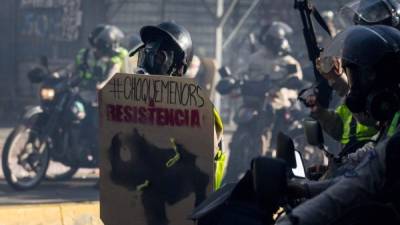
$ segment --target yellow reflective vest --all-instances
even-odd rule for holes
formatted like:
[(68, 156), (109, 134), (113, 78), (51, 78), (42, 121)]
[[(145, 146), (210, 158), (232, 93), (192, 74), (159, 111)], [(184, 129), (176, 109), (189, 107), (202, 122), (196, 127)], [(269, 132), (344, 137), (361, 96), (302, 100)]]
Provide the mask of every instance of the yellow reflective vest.
[(369, 127), (361, 124), (356, 121), (353, 117), (351, 112), (345, 104), (341, 104), (336, 110), (337, 115), (338, 114), (342, 121), (343, 126), (343, 130), (341, 140), (340, 139), (341, 144), (345, 145), (351, 142), (352, 141), (366, 141), (371, 139), (378, 131), (373, 127)]
[[(218, 148), (214, 157), (214, 166), (215, 170), (214, 179), (214, 189), (216, 190), (220, 188), (221, 186), (222, 180), (225, 173), (226, 163), (226, 155), (222, 150), (222, 143), (219, 143), (219, 148)], [(217, 110), (215, 108), (213, 109), (215, 128), (216, 128), (217, 136), (222, 135), (223, 131), (223, 123), (221, 118)]]

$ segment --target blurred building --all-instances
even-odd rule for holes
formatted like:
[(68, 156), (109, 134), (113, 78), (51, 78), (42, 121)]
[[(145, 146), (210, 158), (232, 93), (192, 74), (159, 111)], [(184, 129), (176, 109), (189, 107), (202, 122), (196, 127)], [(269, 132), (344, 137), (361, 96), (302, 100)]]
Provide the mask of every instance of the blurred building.
[[(201, 57), (207, 57), (216, 58), (216, 28), (222, 19), (217, 17), (218, 3), (223, 3), (222, 12), (227, 12), (232, 3), (236, 3), (223, 28), (223, 40), (231, 38), (229, 44), (225, 44), (223, 51), (223, 64), (240, 65), (241, 61), (245, 61), (248, 53), (248, 42), (247, 37), (250, 32), (258, 32), (261, 27), (273, 20), (283, 20), (294, 27), (295, 32), (301, 32), (301, 27), (298, 12), (293, 10), (293, 0), (138, 0), (3, 0), (0, 9), (0, 26), (2, 35), (0, 37), (0, 118), (12, 118), (22, 111), (25, 106), (37, 103), (37, 86), (31, 85), (26, 78), (27, 71), (37, 64), (40, 56), (48, 56), (51, 68), (60, 68), (69, 63), (73, 62), (75, 55), (80, 48), (87, 46), (87, 35), (97, 23), (109, 23), (119, 26), (128, 36), (139, 31), (143, 25), (156, 24), (162, 21), (171, 20), (183, 25), (191, 32), (195, 48), (195, 53)], [(317, 5), (324, 9), (331, 9), (335, 10), (345, 1), (316, 0)], [(294, 35), (293, 40), (294, 49), (306, 59), (304, 44), (301, 35)], [(242, 21), (243, 23), (238, 32), (232, 33)]]

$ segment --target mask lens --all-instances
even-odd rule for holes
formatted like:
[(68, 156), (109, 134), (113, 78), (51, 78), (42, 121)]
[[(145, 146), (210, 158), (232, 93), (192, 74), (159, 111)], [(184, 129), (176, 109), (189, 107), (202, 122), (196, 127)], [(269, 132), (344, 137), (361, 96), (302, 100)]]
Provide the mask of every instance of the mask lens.
[(156, 53), (154, 57), (154, 61), (156, 65), (161, 65), (165, 63), (163, 62), (166, 62), (168, 57), (167, 56), (166, 52), (164, 51), (160, 51), (156, 52)]

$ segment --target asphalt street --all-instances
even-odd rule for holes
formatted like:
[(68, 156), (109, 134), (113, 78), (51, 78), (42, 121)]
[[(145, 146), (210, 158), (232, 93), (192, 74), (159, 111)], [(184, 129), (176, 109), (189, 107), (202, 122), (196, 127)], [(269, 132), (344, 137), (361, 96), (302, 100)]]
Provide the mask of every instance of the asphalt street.
[[(90, 201), (94, 201), (98, 200), (99, 194), (98, 189), (94, 188), (97, 181), (98, 171), (90, 169), (80, 169), (72, 180), (64, 182), (43, 181), (37, 188), (27, 191), (16, 191), (9, 187), (4, 179), (2, 170), (0, 170), (0, 205), (14, 204), (37, 204), (52, 203), (69, 202)], [(12, 130), (11, 128), (0, 128), (0, 157), (4, 143), (6, 138)], [(49, 173), (57, 172), (59, 170), (66, 169), (62, 165), (54, 164), (50, 166)], [(0, 164), (1, 166), (1, 159)]]
[[(66, 202), (95, 201), (99, 200), (99, 191), (94, 187), (98, 179), (98, 170), (88, 169), (80, 169), (72, 180), (63, 182), (49, 181), (43, 181), (39, 186), (32, 190), (26, 191), (16, 191), (9, 187), (4, 179), (2, 169), (0, 169), (0, 205), (31, 204), (58, 203)], [(4, 143), (6, 138), (12, 130), (12, 129), (8, 127), (4, 128), (0, 128), (0, 157)], [(54, 164), (49, 167), (48, 173), (55, 173), (60, 170), (64, 170), (66, 168), (59, 164)], [(225, 146), (229, 141), (231, 132), (226, 132), (228, 133), (225, 137)], [(0, 167), (1, 165), (1, 159), (0, 161)]]

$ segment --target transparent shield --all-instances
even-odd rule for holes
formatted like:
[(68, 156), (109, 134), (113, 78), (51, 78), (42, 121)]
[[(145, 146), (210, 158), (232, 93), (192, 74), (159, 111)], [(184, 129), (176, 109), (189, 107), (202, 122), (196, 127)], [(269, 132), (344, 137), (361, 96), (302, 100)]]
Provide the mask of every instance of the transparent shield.
[[(321, 55), (321, 63), (327, 62), (328, 63), (332, 61), (328, 59), (336, 58), (344, 60), (348, 63), (364, 66), (372, 65), (379, 61), (382, 57), (391, 52), (399, 52), (400, 37), (399, 33), (396, 29), (386, 26), (381, 25), (371, 26), (358, 26), (352, 26), (337, 35), (328, 46), (325, 47)], [(331, 65), (321, 65), (321, 67), (328, 67)]]
[(341, 9), (339, 13), (340, 17), (340, 21), (346, 26), (357, 24), (364, 24), (366, 23), (371, 24), (375, 24), (385, 20), (391, 17), (391, 6), (383, 1), (381, 0), (355, 0), (348, 3)]
[(304, 178), (306, 177), (305, 170), (301, 154), (297, 151), (295, 151), (296, 168), (293, 168), (292, 171), (295, 177)]

